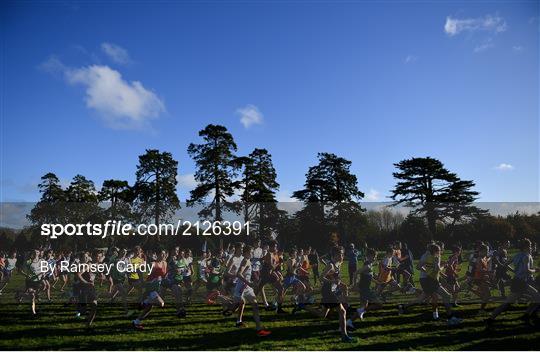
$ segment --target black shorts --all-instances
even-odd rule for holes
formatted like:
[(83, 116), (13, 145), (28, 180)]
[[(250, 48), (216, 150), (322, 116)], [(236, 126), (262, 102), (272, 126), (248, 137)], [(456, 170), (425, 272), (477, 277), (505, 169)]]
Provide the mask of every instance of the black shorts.
[(420, 283), (423, 290), (425, 294), (431, 295), (437, 293), (438, 289), (439, 289), (440, 285), (439, 281), (432, 278), (427, 277), (425, 278), (420, 278)]
[(225, 292), (229, 293), (230, 292), (234, 292), (235, 285), (236, 285), (234, 281), (234, 277), (227, 277), (224, 281), (224, 288)]
[(259, 283), (261, 286), (267, 284), (274, 284), (276, 281), (277, 283), (277, 277), (269, 272), (267, 271), (261, 271), (260, 276), (260, 283)]
[(113, 277), (111, 276), (113, 283), (113, 285), (120, 285), (125, 283), (125, 278), (120, 279), (118, 278)]
[(497, 270), (495, 274), (495, 278), (498, 280), (502, 280), (507, 281), (511, 279), (510, 276), (507, 271), (501, 271)]
[(210, 291), (218, 290), (221, 285), (220, 286), (220, 282), (215, 283), (210, 281), (209, 280), (206, 284), (206, 288), (209, 292)]
[(254, 281), (255, 283), (259, 281), (260, 279), (260, 271), (252, 271), (251, 278), (253, 283)]
[(142, 282), (142, 281), (140, 278), (138, 279), (129, 278), (128, 276), (128, 282), (131, 286), (132, 285)]
[(361, 287), (359, 291), (360, 295), (360, 300), (363, 301), (373, 302), (377, 301), (377, 297), (374, 291), (372, 290), (368, 287), (363, 287), (362, 289)]
[(80, 294), (79, 299), (81, 303), (86, 303), (97, 302), (97, 294), (94, 286), (90, 285), (82, 285), (80, 292)]
[(325, 282), (321, 288), (322, 300), (321, 302), (323, 306), (330, 309), (331, 308), (337, 307), (339, 304), (339, 298), (336, 292), (332, 290), (332, 286), (329, 282)]

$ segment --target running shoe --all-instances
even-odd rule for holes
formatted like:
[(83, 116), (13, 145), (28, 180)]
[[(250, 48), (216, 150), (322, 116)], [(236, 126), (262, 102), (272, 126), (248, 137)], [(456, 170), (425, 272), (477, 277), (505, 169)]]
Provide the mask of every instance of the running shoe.
[(276, 310), (276, 314), (286, 314), (288, 313), (281, 308), (279, 308)]
[(256, 331), (256, 335), (260, 337), (265, 337), (271, 334), (271, 331), (263, 329)]
[(235, 327), (240, 328), (245, 328), (247, 325), (243, 322), (236, 322)]
[(136, 324), (136, 322), (134, 321), (132, 321), (133, 328), (136, 330), (144, 330), (144, 326), (141, 324)]
[(463, 320), (458, 318), (454, 316), (449, 319), (448, 320), (448, 325), (451, 326), (455, 326), (461, 324), (462, 321)]
[(346, 336), (342, 336), (341, 341), (347, 343), (352, 343), (356, 342), (356, 339), (348, 335), (344, 335)]
[(179, 310), (177, 313), (177, 317), (180, 318), (185, 318), (187, 314), (187, 312), (183, 309)]

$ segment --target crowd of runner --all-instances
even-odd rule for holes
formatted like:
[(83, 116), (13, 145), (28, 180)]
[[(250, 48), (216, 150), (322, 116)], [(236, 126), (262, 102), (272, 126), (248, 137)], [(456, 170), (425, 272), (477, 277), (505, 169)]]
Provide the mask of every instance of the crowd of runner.
[[(66, 306), (74, 306), (76, 318), (85, 319), (87, 326), (91, 327), (96, 317), (98, 302), (121, 302), (126, 318), (130, 318), (133, 329), (142, 330), (144, 322), (155, 308), (164, 306), (169, 291), (179, 319), (187, 318), (187, 310), (193, 298), (202, 296), (204, 303), (211, 305), (220, 305), (224, 316), (236, 315), (235, 327), (244, 327), (244, 308), (246, 304), (251, 306), (258, 336), (267, 336), (272, 333), (262, 325), (259, 312), (260, 308), (282, 315), (295, 314), (304, 310), (325, 318), (334, 309), (338, 311), (340, 336), (344, 342), (354, 341), (350, 333), (355, 330), (355, 320), (362, 320), (367, 312), (383, 307), (392, 293), (401, 292), (400, 299), (411, 297), (396, 307), (397, 314), (403, 314), (413, 305), (426, 304), (431, 305), (434, 321), (439, 319), (438, 305), (445, 307), (447, 323), (452, 326), (461, 324), (462, 320), (455, 314), (455, 308), (460, 305), (458, 292), (467, 292), (477, 297), (483, 312), (489, 303), (499, 304), (484, 322), (490, 330), (496, 317), (517, 301), (528, 301), (529, 305), (522, 317), (525, 324), (538, 327), (538, 312), (540, 304), (539, 279), (535, 277), (531, 241), (524, 239), (517, 244), (517, 254), (509, 257), (510, 242), (501, 242), (495, 250), (478, 241), (469, 257), (465, 259), (459, 246), (450, 247), (451, 255), (442, 261), (443, 243), (430, 242), (417, 262), (407, 245), (397, 242), (388, 247), (382, 254), (366, 246), (356, 249), (354, 245), (331, 247), (328, 253), (320, 256), (313, 248), (293, 248), (285, 253), (274, 240), (262, 246), (259, 240), (251, 246), (240, 242), (214, 251), (205, 248), (196, 260), (191, 249), (175, 247), (168, 251), (146, 251), (138, 245), (132, 249), (112, 248), (74, 253), (70, 251), (56, 251), (42, 248), (23, 253), (15, 250), (0, 254), (0, 296), (9, 284), (15, 271), (25, 276), (24, 287), (14, 287), (16, 301), (22, 304), (28, 301), (32, 316), (38, 316), (36, 306), (45, 300), (51, 301), (51, 290), (58, 290), (66, 295)], [(92, 271), (91, 267), (78, 264), (112, 264), (108, 273)], [(341, 274), (345, 261), (348, 268), (348, 278)], [(76, 272), (65, 269), (74, 264), (81, 269)], [(419, 286), (414, 281), (414, 272), (419, 270)], [(121, 269), (127, 266), (138, 269), (129, 273)], [(360, 304), (355, 307), (350, 302), (358, 296)], [(151, 270), (144, 271), (146, 263), (151, 263)], [(492, 290), (498, 291), (498, 296), (492, 297)], [(97, 286), (104, 287), (98, 295)], [(503, 303), (495, 303), (497, 298)], [(134, 308), (132, 301), (138, 302)]]

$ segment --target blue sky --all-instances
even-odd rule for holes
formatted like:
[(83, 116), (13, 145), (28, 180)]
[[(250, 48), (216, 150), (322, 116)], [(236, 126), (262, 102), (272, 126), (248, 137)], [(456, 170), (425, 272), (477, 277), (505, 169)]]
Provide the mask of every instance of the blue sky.
[(183, 202), (193, 185), (194, 164), (185, 151), (190, 142), (199, 142), (197, 132), (209, 123), (224, 124), (236, 139), (240, 154), (247, 154), (255, 147), (267, 148), (273, 156), (281, 188), (278, 198), (283, 201), (303, 185), (307, 168), (316, 163), (316, 152), (332, 152), (351, 160), (360, 188), (371, 202), (385, 200), (393, 186), (393, 162), (419, 155), (437, 157), (462, 178), (475, 180), (482, 201), (539, 201), (539, 1), (477, 2), (276, 2), (121, 2), (114, 4), (86, 2), (6, 2), (1, 5), (2, 62), (1, 201), (36, 201), (39, 197), (36, 186), (43, 174), (54, 171), (66, 185), (79, 172), (100, 185), (105, 178), (126, 179), (133, 183), (137, 158), (147, 147), (170, 151), (179, 162), (179, 194)]

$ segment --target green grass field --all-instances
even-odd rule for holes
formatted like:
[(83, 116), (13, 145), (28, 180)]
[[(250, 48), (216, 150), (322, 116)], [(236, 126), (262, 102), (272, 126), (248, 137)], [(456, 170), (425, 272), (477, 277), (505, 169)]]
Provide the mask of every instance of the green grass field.
[[(68, 349), (73, 350), (133, 350), (163, 349), (190, 350), (342, 350), (463, 350), (533, 350), (539, 348), (540, 332), (524, 325), (518, 318), (522, 314), (525, 304), (519, 304), (500, 316), (493, 332), (485, 332), (483, 322), (485, 315), (478, 315), (478, 304), (465, 304), (457, 309), (457, 315), (464, 319), (464, 323), (457, 327), (447, 327), (441, 308), (441, 321), (431, 322), (431, 309), (427, 306), (418, 306), (402, 316), (397, 316), (396, 303), (414, 299), (411, 295), (394, 294), (382, 310), (367, 313), (365, 320), (356, 322), (357, 331), (352, 335), (359, 339), (354, 345), (340, 342), (338, 329), (337, 314), (333, 313), (325, 320), (304, 311), (295, 315), (276, 315), (272, 312), (262, 311), (263, 324), (273, 332), (271, 336), (264, 338), (256, 337), (250, 309), (246, 307), (245, 320), (249, 327), (239, 329), (234, 326), (235, 317), (222, 317), (220, 306), (210, 306), (203, 303), (201, 298), (196, 298), (188, 308), (188, 316), (184, 320), (176, 317), (172, 296), (165, 295), (166, 306), (162, 309), (154, 309), (145, 324), (145, 331), (136, 331), (131, 328), (130, 319), (124, 317), (121, 304), (108, 304), (105, 297), (101, 298), (93, 330), (86, 330), (84, 320), (77, 320), (74, 316), (74, 306), (64, 306), (65, 300), (56, 289), (52, 303), (44, 303), (43, 296), (38, 306), (38, 317), (31, 317), (28, 303), (16, 304), (14, 298), (15, 289), (23, 287), (23, 278), (16, 274), (0, 298), (0, 350), (30, 349), (35, 350)], [(352, 304), (358, 303), (358, 292), (352, 292)], [(196, 292), (196, 297), (202, 297), (206, 291), (202, 288)], [(498, 303), (492, 303), (488, 309), (494, 308)]]

